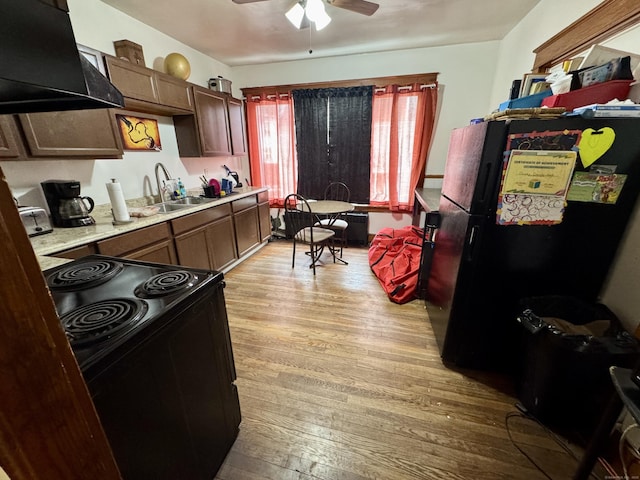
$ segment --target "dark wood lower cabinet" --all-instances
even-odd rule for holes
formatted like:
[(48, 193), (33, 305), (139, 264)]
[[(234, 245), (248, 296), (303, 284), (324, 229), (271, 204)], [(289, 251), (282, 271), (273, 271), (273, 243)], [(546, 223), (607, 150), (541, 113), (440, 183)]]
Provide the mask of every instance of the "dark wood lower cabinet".
[(183, 266), (204, 269), (212, 269), (212, 262), (210, 257), (207, 236), (207, 227), (200, 227), (186, 233), (176, 236), (175, 241), (176, 249), (179, 260), (179, 264)]
[(236, 237), (238, 250), (238, 254), (241, 256), (260, 243), (259, 234), (259, 230), (258, 209), (256, 205), (238, 213), (234, 213), (234, 222), (236, 233)]
[(260, 233), (260, 240), (264, 241), (270, 238), (272, 229), (270, 211), (270, 207), (268, 202), (258, 204), (259, 223)]
[(233, 227), (233, 222), (231, 217), (227, 217), (211, 224), (207, 230), (207, 235), (208, 245), (210, 246), (213, 259), (213, 266), (215, 270), (221, 270), (239, 258), (239, 254), (236, 250), (236, 233)]
[(68, 259), (77, 259), (89, 255), (98, 253), (97, 246), (95, 243), (92, 243), (67, 250), (60, 252), (55, 253), (53, 256)]
[(177, 256), (175, 250), (173, 239), (162, 241), (150, 246), (142, 248), (128, 254), (127, 258), (143, 261), (153, 262), (167, 264), (177, 264)]
[(226, 268), (269, 237), (271, 233), (270, 214), (268, 201), (256, 205), (256, 196), (249, 196), (235, 201), (190, 214), (162, 223), (139, 229), (87, 245), (52, 254), (59, 257), (73, 259), (92, 254), (98, 254), (166, 264), (174, 264), (189, 267), (220, 271)]
[(226, 204), (172, 220), (172, 228), (174, 233), (179, 265), (216, 270), (222, 270), (240, 257), (236, 248), (236, 234), (234, 230), (230, 204)]
[(97, 242), (97, 247), (100, 254), (168, 264), (177, 264), (178, 262), (173, 240), (169, 226), (167, 222), (147, 227)]

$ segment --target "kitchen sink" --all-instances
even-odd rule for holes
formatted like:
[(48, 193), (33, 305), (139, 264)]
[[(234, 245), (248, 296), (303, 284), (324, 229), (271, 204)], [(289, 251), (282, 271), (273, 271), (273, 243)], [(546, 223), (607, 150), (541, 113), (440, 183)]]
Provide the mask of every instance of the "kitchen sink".
[(171, 205), (196, 205), (210, 202), (215, 200), (215, 198), (211, 198), (192, 196), (187, 196), (187, 197), (166, 202)]
[(199, 197), (193, 196), (189, 196), (184, 198), (173, 200), (167, 201), (163, 203), (159, 203), (154, 205), (154, 206), (159, 208), (158, 213), (169, 213), (187, 208), (198, 205), (210, 202), (217, 199), (211, 198)]
[(154, 205), (154, 206), (159, 208), (158, 213), (168, 213), (181, 210), (189, 207), (193, 205), (191, 205), (185, 204), (162, 203)]

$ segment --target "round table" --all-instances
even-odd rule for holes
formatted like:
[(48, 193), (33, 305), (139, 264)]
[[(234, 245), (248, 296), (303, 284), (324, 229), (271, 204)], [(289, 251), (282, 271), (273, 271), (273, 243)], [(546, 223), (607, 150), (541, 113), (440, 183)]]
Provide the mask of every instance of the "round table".
[[(336, 219), (339, 215), (353, 211), (356, 207), (349, 202), (332, 200), (307, 200), (307, 203), (311, 212), (315, 215), (327, 216)], [(331, 246), (331, 252), (335, 259), (346, 265), (349, 263), (339, 257), (336, 257), (335, 253), (336, 249)], [(303, 210), (307, 210), (305, 205), (300, 205)]]
[(350, 212), (354, 210), (355, 206), (348, 202), (332, 200), (308, 200), (309, 210), (316, 215), (335, 215)]

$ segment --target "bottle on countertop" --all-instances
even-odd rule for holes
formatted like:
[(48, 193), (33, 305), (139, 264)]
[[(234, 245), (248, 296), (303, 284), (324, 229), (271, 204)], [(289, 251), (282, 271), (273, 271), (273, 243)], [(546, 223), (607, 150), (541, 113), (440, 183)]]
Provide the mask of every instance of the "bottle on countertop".
[(186, 193), (186, 189), (183, 183), (179, 177), (177, 187), (179, 198), (186, 198), (187, 194)]

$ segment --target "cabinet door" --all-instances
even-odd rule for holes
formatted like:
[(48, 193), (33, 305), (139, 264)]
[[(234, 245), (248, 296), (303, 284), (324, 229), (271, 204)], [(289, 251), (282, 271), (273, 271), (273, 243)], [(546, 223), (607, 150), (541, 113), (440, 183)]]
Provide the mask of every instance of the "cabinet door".
[(228, 103), (229, 125), (231, 139), (232, 151), (233, 155), (245, 155), (247, 152), (247, 142), (245, 125), (244, 106), (242, 100), (232, 98), (228, 98)]
[(15, 158), (20, 156), (20, 151), (18, 145), (18, 138), (14, 118), (9, 115), (2, 115), (0, 118), (0, 158), (6, 159), (9, 158)]
[(132, 258), (139, 253), (145, 255), (156, 247), (162, 249), (164, 245), (172, 240), (169, 224), (164, 222), (102, 240), (97, 242), (98, 252), (103, 255), (118, 256)]
[(271, 237), (271, 229), (272, 227), (271, 222), (269, 202), (265, 202), (258, 205), (259, 218), (260, 232), (260, 240), (264, 241)]
[(167, 75), (160, 74), (156, 72), (156, 83), (159, 103), (170, 106), (190, 111), (194, 110), (192, 92), (190, 86), (186, 81)]
[(95, 109), (58, 112), (32, 113), (19, 115), (19, 119), (31, 156), (36, 157), (80, 157), (103, 158), (122, 158), (123, 151), (113, 111), (109, 109)]
[(143, 261), (153, 262), (172, 265), (178, 264), (175, 248), (172, 240), (166, 240), (159, 243), (135, 251), (127, 255), (126, 258), (128, 258)]
[(77, 259), (89, 255), (98, 253), (97, 245), (93, 243), (77, 247), (61, 252), (56, 252), (50, 256), (70, 259)]
[(253, 247), (260, 243), (259, 236), (259, 229), (258, 210), (257, 206), (255, 206), (234, 214), (234, 221), (238, 251), (239, 256), (241, 257)]
[(209, 256), (208, 239), (206, 232), (206, 227), (201, 227), (183, 234), (175, 236), (175, 242), (178, 259), (180, 266), (204, 269), (208, 270), (213, 268), (213, 263)]
[(232, 217), (226, 217), (211, 224), (207, 229), (207, 239), (211, 255), (213, 261), (212, 266), (214, 270), (221, 270), (230, 264), (238, 258), (236, 247), (236, 239), (233, 224)]
[(157, 88), (154, 77), (154, 71), (111, 56), (105, 56), (105, 59), (110, 80), (120, 91), (125, 97), (154, 103), (158, 103), (158, 95)]
[(194, 87), (194, 100), (196, 109), (198, 129), (203, 156), (222, 156), (231, 154), (231, 145), (229, 133), (227, 110), (227, 101), (225, 96), (216, 92), (199, 87)]

